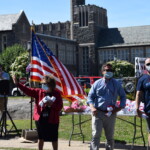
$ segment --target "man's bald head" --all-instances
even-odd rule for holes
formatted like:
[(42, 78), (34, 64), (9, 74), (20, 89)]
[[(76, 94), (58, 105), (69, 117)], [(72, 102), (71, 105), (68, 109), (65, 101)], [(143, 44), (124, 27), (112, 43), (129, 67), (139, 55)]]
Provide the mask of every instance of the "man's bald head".
[(147, 58), (145, 61), (145, 65), (149, 63), (150, 63), (150, 58)]

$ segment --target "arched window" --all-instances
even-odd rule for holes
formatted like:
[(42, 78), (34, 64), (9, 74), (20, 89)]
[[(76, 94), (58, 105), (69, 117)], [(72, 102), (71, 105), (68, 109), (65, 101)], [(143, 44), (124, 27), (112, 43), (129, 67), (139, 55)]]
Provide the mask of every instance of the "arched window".
[(89, 51), (88, 47), (83, 47), (82, 49), (84, 50), (82, 51), (83, 53), (82, 52), (83, 57), (82, 61), (83, 67), (82, 65), (83, 73), (84, 74), (88, 74), (89, 70)]

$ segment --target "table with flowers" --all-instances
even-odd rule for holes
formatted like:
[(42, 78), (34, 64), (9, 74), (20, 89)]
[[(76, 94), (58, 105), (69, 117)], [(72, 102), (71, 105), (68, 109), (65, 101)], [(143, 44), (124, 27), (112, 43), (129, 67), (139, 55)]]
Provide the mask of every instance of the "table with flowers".
[[(82, 129), (82, 124), (86, 123), (86, 122), (91, 120), (91, 118), (87, 120), (82, 121), (82, 116), (87, 115), (91, 115), (90, 108), (91, 107), (87, 106), (85, 102), (77, 101), (74, 102), (70, 105), (72, 106), (64, 106), (64, 110), (63, 115), (72, 115), (72, 130), (70, 134), (69, 143), (69, 147), (71, 144), (71, 142), (72, 136), (76, 135), (80, 135), (82, 138), (83, 144), (84, 142), (84, 135)], [(138, 126), (137, 121), (137, 116), (135, 106), (135, 101), (132, 101), (127, 99), (126, 103), (126, 107), (117, 113), (117, 119), (119, 119), (123, 121), (132, 125), (133, 125), (134, 131), (132, 141), (132, 149), (134, 145), (136, 139), (141, 138), (142, 138), (144, 147), (145, 145), (145, 141), (143, 133), (142, 124), (142, 118), (138, 118), (140, 119), (140, 123)], [(122, 116), (132, 116), (133, 118), (133, 122), (127, 120), (119, 117)], [(137, 128), (140, 128), (140, 132), (141, 136), (139, 137), (137, 137)], [(78, 123), (75, 123), (75, 115), (79, 116), (78, 117)], [(142, 102), (140, 105), (140, 109), (143, 110), (144, 106), (144, 105)], [(79, 128), (79, 132), (77, 133), (75, 133), (75, 127), (77, 127)], [(117, 105), (119, 105), (119, 101), (117, 101)], [(144, 119), (144, 116), (143, 117)]]

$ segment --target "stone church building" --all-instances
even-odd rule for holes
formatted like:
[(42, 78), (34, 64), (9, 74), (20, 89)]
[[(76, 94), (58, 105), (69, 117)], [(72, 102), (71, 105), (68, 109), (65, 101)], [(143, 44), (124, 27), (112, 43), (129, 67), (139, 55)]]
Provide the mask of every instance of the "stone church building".
[[(135, 57), (150, 57), (150, 25), (146, 26), (138, 26), (118, 28), (109, 28), (108, 25), (107, 9), (94, 5), (85, 5), (85, 0), (70, 0), (70, 10), (71, 19), (70, 21), (54, 23), (43, 23), (34, 25), (36, 32), (40, 37), (47, 45), (59, 59), (75, 76), (82, 75), (87, 75), (91, 76), (100, 74), (100, 68), (102, 64), (108, 61), (116, 59), (122, 60), (126, 60), (134, 64)], [(4, 38), (2, 41), (2, 32), (5, 33), (4, 31), (1, 31), (1, 22), (0, 25), (0, 38), (1, 50), (4, 45)], [(22, 30), (27, 25), (28, 27), (28, 22), (22, 25)], [(21, 37), (22, 43), (27, 41)], [(15, 31), (16, 35), (19, 31)], [(31, 35), (27, 32), (26, 32), (29, 36)], [(1, 14), (0, 17), (1, 20)], [(15, 33), (13, 32), (11, 34)]]
[(30, 38), (30, 24), (24, 12), (25, 11), (20, 11), (20, 12), (16, 14), (12, 14), (0, 15), (0, 52), (2, 52), (6, 47), (11, 46), (17, 43), (19, 43), (23, 45), (24, 46), (26, 46), (28, 40), (29, 42)]

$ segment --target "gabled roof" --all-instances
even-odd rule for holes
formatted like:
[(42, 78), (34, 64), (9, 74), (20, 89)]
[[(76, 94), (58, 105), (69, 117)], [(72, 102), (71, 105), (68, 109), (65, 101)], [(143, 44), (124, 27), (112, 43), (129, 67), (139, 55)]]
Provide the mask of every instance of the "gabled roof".
[(119, 47), (141, 45), (150, 45), (150, 26), (134, 26), (132, 27), (114, 28), (105, 29), (101, 30), (100, 34), (99, 35), (99, 47)]
[(0, 15), (0, 31), (12, 30), (12, 28), (13, 24), (17, 23), (17, 22), (19, 19), (22, 13), (24, 13), (22, 10), (20, 13), (16, 14), (12, 14)]

